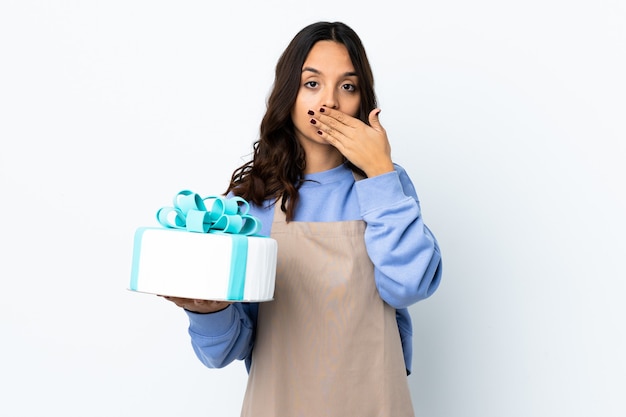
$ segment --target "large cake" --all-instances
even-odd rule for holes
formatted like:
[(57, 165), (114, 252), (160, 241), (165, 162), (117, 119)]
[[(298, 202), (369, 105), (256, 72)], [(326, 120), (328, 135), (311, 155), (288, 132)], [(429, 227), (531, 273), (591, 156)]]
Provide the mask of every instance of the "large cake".
[(273, 300), (276, 268), (277, 242), (273, 239), (256, 235), (261, 227), (258, 219), (248, 215), (248, 203), (241, 198), (209, 197), (203, 199), (198, 194), (185, 190), (174, 196), (174, 207), (164, 207), (157, 212), (157, 218), (162, 227), (140, 227), (135, 231), (130, 290), (161, 295), (196, 299), (256, 302)]

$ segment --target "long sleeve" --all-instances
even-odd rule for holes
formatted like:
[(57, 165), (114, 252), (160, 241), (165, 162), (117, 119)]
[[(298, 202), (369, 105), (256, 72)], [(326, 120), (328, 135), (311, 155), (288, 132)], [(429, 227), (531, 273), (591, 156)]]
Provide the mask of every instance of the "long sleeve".
[(405, 308), (432, 295), (439, 285), (441, 274), (441, 255), (437, 241), (422, 219), (419, 202), (414, 188), (406, 172), (397, 165), (395, 171), (375, 177), (357, 181), (356, 188), (362, 217), (366, 224), (365, 239), (368, 253), (375, 266), (375, 279), (381, 298), (394, 307), (400, 309)]
[(221, 368), (236, 360), (246, 360), (246, 365), (249, 369), (250, 361), (250, 355), (254, 340), (254, 332), (258, 310), (258, 303), (234, 303), (225, 309), (215, 313), (201, 314), (186, 311), (190, 319), (189, 332), (193, 349), (200, 361), (209, 368)]

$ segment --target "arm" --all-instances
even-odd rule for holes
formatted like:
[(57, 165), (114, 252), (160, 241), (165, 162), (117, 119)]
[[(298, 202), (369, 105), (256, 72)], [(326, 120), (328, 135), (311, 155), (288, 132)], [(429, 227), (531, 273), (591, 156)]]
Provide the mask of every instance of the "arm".
[(375, 276), (376, 284), (382, 299), (395, 308), (405, 308), (432, 295), (437, 288), (441, 278), (441, 257), (437, 240), (423, 222), (418, 199), (414, 188), (405, 170), (395, 164), (395, 171), (359, 181), (356, 186), (362, 217), (367, 224), (365, 237), (368, 253), (375, 266)]
[(249, 366), (254, 337), (258, 307), (258, 303), (234, 303), (224, 309), (215, 313), (203, 314), (193, 313), (185, 309), (190, 321), (189, 332), (193, 349), (200, 361), (209, 368), (221, 368), (236, 360), (246, 360), (246, 365)]

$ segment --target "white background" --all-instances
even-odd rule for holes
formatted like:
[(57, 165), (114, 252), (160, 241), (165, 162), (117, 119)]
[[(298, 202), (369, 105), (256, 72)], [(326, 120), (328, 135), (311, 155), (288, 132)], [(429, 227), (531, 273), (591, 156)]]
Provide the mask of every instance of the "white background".
[(188, 188), (205, 195), (222, 192), (233, 169), (247, 159), (256, 136), (278, 56), (298, 29), (317, 20), (344, 20), (361, 35), (374, 68), (383, 122), (392, 143), (394, 160), (404, 166), (415, 181), (426, 221), (438, 237), (444, 257), (444, 280), (435, 296), (413, 307), (415, 353), (413, 374), (409, 378), (417, 415), (431, 417), (626, 416), (625, 257), (626, 7), (621, 0), (438, 1), (234, 2), (184, 1), (1, 1), (0, 6), (0, 198), (1, 287), (0, 414), (8, 416), (167, 416), (178, 415), (237, 416), (247, 377), (242, 362), (218, 371), (204, 368), (190, 350), (185, 313), (155, 296), (128, 292), (133, 232), (137, 226), (155, 225), (154, 214), (180, 190)]

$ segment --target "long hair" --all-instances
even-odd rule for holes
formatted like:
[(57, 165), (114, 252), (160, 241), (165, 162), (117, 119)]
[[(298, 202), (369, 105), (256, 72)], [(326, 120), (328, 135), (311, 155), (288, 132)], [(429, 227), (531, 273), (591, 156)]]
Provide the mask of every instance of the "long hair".
[[(305, 165), (305, 152), (296, 138), (291, 112), (296, 100), (301, 81), (301, 70), (305, 60), (313, 46), (319, 41), (328, 40), (339, 42), (346, 47), (358, 77), (361, 101), (357, 117), (367, 124), (369, 112), (377, 106), (372, 71), (365, 50), (359, 37), (352, 29), (342, 22), (317, 22), (303, 28), (291, 41), (277, 62), (273, 87), (267, 102), (267, 109), (260, 126), (260, 138), (254, 143), (252, 160), (242, 165), (233, 172), (227, 191), (239, 196), (258, 205), (269, 199), (277, 200), (282, 197), (281, 208), (286, 214), (287, 221), (291, 221), (294, 216), (295, 208), (299, 200), (299, 189), (302, 184)], [(363, 175), (362, 171), (351, 164), (352, 169)]]

